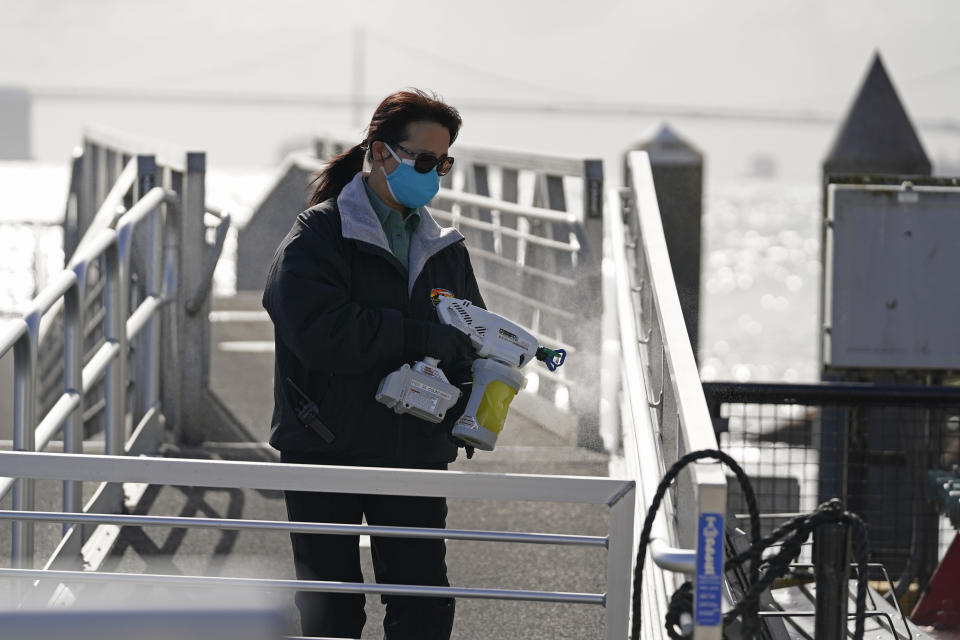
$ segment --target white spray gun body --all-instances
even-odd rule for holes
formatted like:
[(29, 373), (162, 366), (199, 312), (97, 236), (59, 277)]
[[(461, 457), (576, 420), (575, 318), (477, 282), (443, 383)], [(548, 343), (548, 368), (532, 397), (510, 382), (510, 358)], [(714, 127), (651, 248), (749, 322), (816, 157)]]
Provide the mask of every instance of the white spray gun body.
[[(440, 322), (457, 328), (469, 337), (478, 357), (472, 365), (473, 387), (464, 412), (452, 428), (452, 435), (479, 449), (491, 451), (503, 426), (510, 403), (515, 395), (526, 385), (526, 378), (519, 370), (533, 359), (542, 360), (551, 371), (564, 363), (565, 351), (540, 347), (536, 338), (522, 327), (499, 315), (476, 306), (468, 300), (439, 294), (435, 299)], [(439, 423), (460, 396), (460, 390), (448, 382), (434, 359), (428, 357), (426, 361), (404, 366), (383, 378), (375, 398), (398, 413), (410, 413), (430, 422)]]
[(452, 435), (481, 450), (492, 450), (503, 426), (510, 403), (515, 395), (526, 386), (526, 378), (519, 370), (534, 359), (541, 359), (552, 370), (563, 363), (565, 352), (561, 350), (551, 350), (540, 347), (537, 339), (522, 327), (500, 315), (475, 306), (468, 300), (441, 296), (436, 305), (438, 315), (442, 323), (456, 327), (469, 336), (478, 356), (473, 365), (473, 389), (463, 414), (453, 426)]
[(511, 367), (520, 368), (535, 358), (539, 345), (535, 337), (518, 325), (497, 314), (475, 306), (468, 300), (442, 296), (435, 307), (442, 323), (453, 326), (469, 336), (479, 358), (489, 358)]

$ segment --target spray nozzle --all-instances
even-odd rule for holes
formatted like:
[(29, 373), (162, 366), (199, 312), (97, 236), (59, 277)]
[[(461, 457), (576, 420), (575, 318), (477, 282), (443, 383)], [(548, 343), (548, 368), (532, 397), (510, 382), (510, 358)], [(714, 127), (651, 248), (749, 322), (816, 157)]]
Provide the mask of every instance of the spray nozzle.
[(553, 371), (564, 363), (566, 354), (566, 351), (562, 349), (551, 349), (544, 347), (539, 347), (535, 354), (536, 359), (544, 362), (549, 370)]

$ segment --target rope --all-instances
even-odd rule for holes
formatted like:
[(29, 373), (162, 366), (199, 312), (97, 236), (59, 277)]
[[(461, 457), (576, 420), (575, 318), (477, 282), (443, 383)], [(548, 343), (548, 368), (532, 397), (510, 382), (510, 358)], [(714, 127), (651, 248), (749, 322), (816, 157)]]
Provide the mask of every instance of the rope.
[[(855, 514), (844, 511), (839, 500), (833, 499), (821, 505), (812, 513), (798, 517), (784, 524), (759, 544), (760, 552), (789, 536), (777, 553), (763, 560), (763, 574), (759, 581), (751, 582), (751, 587), (743, 597), (724, 617), (724, 624), (728, 624), (739, 615), (743, 615), (745, 629), (747, 612), (757, 611), (760, 595), (771, 586), (774, 580), (787, 574), (791, 564), (797, 559), (804, 543), (815, 529), (824, 524), (845, 524), (853, 530), (853, 551), (858, 567), (855, 629), (854, 640), (862, 640), (864, 629), (869, 548), (866, 529), (862, 520)], [(727, 564), (728, 568), (733, 568), (750, 558), (747, 551), (732, 558)], [(744, 634), (746, 638), (755, 637)]]
[[(718, 450), (703, 450), (690, 453), (680, 458), (667, 472), (659, 485), (647, 514), (639, 544), (636, 572), (634, 578), (632, 640), (638, 640), (641, 627), (640, 597), (642, 585), (642, 573), (654, 518), (667, 490), (683, 468), (693, 462), (707, 458), (719, 460), (728, 466), (736, 475), (746, 500), (750, 517), (751, 547), (727, 561), (726, 569), (736, 568), (749, 560), (749, 588), (736, 605), (724, 615), (724, 626), (730, 625), (739, 616), (742, 620), (742, 638), (752, 640), (758, 636), (760, 625), (758, 610), (759, 598), (772, 584), (774, 580), (785, 575), (801, 552), (803, 544), (816, 527), (830, 523), (844, 523), (853, 531), (853, 549), (858, 569), (854, 640), (862, 640), (864, 631), (869, 547), (865, 525), (857, 515), (844, 511), (839, 500), (834, 499), (821, 505), (812, 513), (795, 518), (782, 525), (764, 539), (760, 535), (759, 511), (752, 487), (744, 471), (728, 454)], [(693, 613), (693, 584), (687, 580), (672, 596), (665, 619), (667, 633), (674, 640), (686, 638), (681, 628), (681, 615)], [(762, 551), (783, 540), (780, 551), (766, 559), (762, 559)]]
[[(751, 548), (745, 553), (754, 560), (750, 565), (750, 583), (756, 583), (758, 576), (758, 565), (762, 548), (758, 545), (761, 539), (759, 509), (753, 489), (746, 474), (736, 461), (726, 453), (718, 450), (702, 450), (689, 453), (683, 456), (674, 463), (661, 480), (647, 513), (640, 539), (633, 588), (633, 619), (631, 640), (639, 640), (641, 625), (641, 613), (640, 598), (646, 552), (656, 514), (669, 487), (682, 470), (691, 463), (706, 458), (718, 460), (724, 463), (733, 471), (739, 482), (746, 501), (750, 518)], [(759, 628), (759, 616), (755, 613), (751, 616), (745, 616), (744, 625), (748, 626), (747, 618), (752, 617), (756, 619), (756, 627)], [(747, 638), (753, 637), (745, 634)]]

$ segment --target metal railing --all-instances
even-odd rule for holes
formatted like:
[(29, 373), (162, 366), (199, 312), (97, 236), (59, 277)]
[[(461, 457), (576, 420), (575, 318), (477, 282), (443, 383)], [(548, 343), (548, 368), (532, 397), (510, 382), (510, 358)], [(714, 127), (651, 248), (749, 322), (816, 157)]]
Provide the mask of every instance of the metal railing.
[(25, 305), (43, 289), (53, 276), (59, 273), (63, 265), (51, 254), (59, 249), (62, 242), (62, 228), (58, 222), (28, 220), (24, 219), (0, 220), (0, 253), (6, 257), (0, 264), (0, 324), (5, 318), (15, 316), (24, 309)]
[[(167, 314), (163, 318), (164, 349), (161, 366), (165, 383), (161, 391), (167, 425), (176, 438), (198, 438), (199, 434), (190, 433), (192, 420), (186, 420), (184, 416), (201, 417), (208, 415), (211, 402), (207, 392), (209, 368), (209, 325), (208, 321), (210, 278), (230, 223), (229, 216), (220, 216), (213, 243), (207, 243), (205, 183), (206, 161), (204, 153), (187, 151), (164, 142), (131, 135), (101, 126), (87, 126), (84, 131), (83, 150), (76, 158), (65, 226), (65, 245), (67, 255), (97, 228), (109, 225), (114, 205), (128, 208), (151, 188), (158, 186), (179, 194), (183, 214), (178, 220), (177, 234), (180, 244), (177, 254), (178, 285)], [(138, 281), (131, 291), (136, 297), (142, 296), (149, 253), (136, 247), (151, 243), (147, 230), (140, 230), (135, 237), (130, 276)], [(131, 372), (134, 391), (133, 406), (141, 414), (147, 410), (148, 375), (141, 366)], [(132, 188), (128, 187), (131, 161), (137, 164), (136, 177)], [(192, 348), (179, 351), (179, 344), (191, 344)]]
[(47, 580), (66, 584), (90, 582), (145, 583), (156, 585), (204, 585), (345, 593), (373, 593), (599, 605), (605, 607), (605, 638), (619, 640), (627, 636), (634, 529), (634, 481), (584, 477), (480, 473), (260, 463), (11, 452), (0, 452), (0, 466), (16, 477), (78, 481), (131, 482), (159, 485), (189, 484), (195, 487), (225, 487), (246, 489), (420, 496), (607, 505), (610, 509), (609, 534), (596, 536), (402, 527), (385, 527), (316, 523), (72, 513), (54, 513), (16, 510), (0, 512), (0, 519), (31, 522), (110, 523), (115, 525), (201, 527), (234, 530), (249, 529), (341, 535), (369, 534), (383, 536), (582, 546), (606, 548), (606, 591), (599, 593), (358, 583), (152, 574), (134, 574), (88, 571), (44, 571), (21, 568), (0, 569), (0, 576), (23, 580)]
[[(606, 199), (604, 277), (604, 369), (602, 373), (604, 394), (601, 407), (602, 433), (609, 449), (622, 448), (626, 476), (638, 481), (637, 511), (644, 514), (665, 471), (686, 452), (718, 447), (683, 318), (669, 260), (649, 158), (645, 152), (631, 152), (628, 157), (633, 189), (609, 189)], [(719, 589), (711, 590), (722, 575), (722, 535), (716, 538), (713, 577), (704, 572), (703, 538), (710, 521), (722, 533), (726, 512), (726, 478), (718, 463), (698, 463), (688, 466), (669, 493), (654, 524), (650, 553), (652, 561), (644, 564), (644, 588), (640, 596), (643, 614), (643, 637), (658, 638), (670, 596), (678, 583), (673, 571), (694, 575), (694, 633), (696, 638), (722, 638)]]
[[(146, 361), (147, 379), (142, 381), (150, 420), (158, 409), (160, 364), (159, 351), (160, 325), (153, 320), (176, 287), (178, 243), (176, 224), (179, 200), (174, 193), (155, 186), (119, 219), (116, 229), (100, 228), (77, 252), (66, 269), (38, 295), (22, 319), (11, 322), (0, 339), (0, 356), (14, 349), (13, 443), (15, 451), (42, 451), (59, 431), (63, 430), (64, 452), (81, 453), (84, 439), (82, 425), (84, 392), (101, 379), (106, 380), (105, 451), (112, 455), (123, 454), (126, 435), (127, 344), (142, 332), (148, 349), (136, 357)], [(43, 329), (59, 301), (64, 305), (64, 356), (63, 392), (49, 411), (38, 416), (37, 385), (37, 351)], [(84, 366), (85, 301), (89, 270), (97, 268), (102, 258), (105, 263), (104, 330), (103, 343)], [(132, 312), (128, 313), (130, 293), (129, 269), (134, 230), (141, 224), (152, 226), (147, 275), (147, 294)], [(19, 567), (31, 566), (34, 551), (32, 522), (15, 523), (12, 534), (12, 565)], [(35, 483), (30, 479), (8, 477), (0, 481), (0, 498), (13, 489), (13, 510), (30, 511), (35, 505)], [(79, 511), (83, 494), (78, 482), (63, 482), (63, 511)]]
[[(713, 382), (703, 384), (722, 448), (740, 461), (751, 476), (760, 509), (768, 514), (763, 521), (764, 533), (834, 497), (865, 520), (870, 532), (871, 559), (883, 564), (897, 579), (897, 592), (905, 591), (914, 580), (924, 587), (955, 529), (938, 516), (928, 491), (928, 472), (938, 469), (947, 471), (960, 462), (960, 387), (838, 382), (805, 384)], [(741, 518), (746, 511), (743, 497), (731, 490), (732, 512)]]
[[(203, 154), (141, 156), (151, 147), (113, 132), (90, 130), (74, 169), (67, 223), (68, 250), (75, 255), (68, 268), (35, 302), (30, 314), (1, 336), (3, 352), (13, 348), (17, 373), (17, 451), (0, 454), (0, 465), (21, 497), (0, 518), (12, 521), (16, 531), (12, 567), (1, 572), (49, 586), (95, 580), (161, 583), (179, 582), (183, 577), (105, 574), (92, 562), (77, 572), (80, 548), (90, 536), (91, 525), (184, 526), (385, 535), (603, 547), (607, 548), (606, 592), (589, 594), (498, 589), (436, 588), (396, 585), (308, 583), (301, 581), (222, 579), (222, 584), (255, 585), (284, 589), (393, 593), (598, 604), (606, 607), (606, 638), (624, 638), (627, 632), (634, 525), (634, 484), (631, 480), (345, 468), (319, 470), (286, 465), (76, 455), (84, 451), (81, 415), (91, 385), (104, 378), (108, 454), (155, 452), (160, 439), (179, 437), (183, 430), (206, 428), (209, 412), (202, 408), (207, 366), (207, 282), (222, 243), (219, 232), (230, 220), (223, 215), (215, 242), (203, 243)], [(533, 298), (528, 323), (548, 344), (568, 348), (578, 359), (590, 355), (591, 343), (582, 338), (582, 315), (563, 309), (562, 300), (599, 294), (583, 266), (599, 254), (600, 236), (589, 231), (599, 225), (599, 165), (555, 158), (543, 165), (552, 171), (580, 172), (580, 176), (536, 175), (537, 156), (506, 155), (519, 169), (500, 168), (501, 175), (515, 174), (516, 201), (464, 189), (465, 182), (449, 185), (440, 193), (448, 207), (437, 209), (490, 248), (483, 253), (490, 272), (513, 273), (523, 287), (504, 287), (494, 274), (486, 281), (490, 294), (518, 304)], [(369, 527), (118, 515), (123, 487), (186, 483), (193, 486), (387, 493), (608, 505), (611, 509), (609, 536), (597, 536)], [(34, 364), (39, 335), (60, 333), (50, 320), (58, 303), (63, 309), (63, 392), (38, 421)], [(42, 570), (30, 568), (34, 552), (27, 547), (35, 522), (64, 522), (64, 538)], [(38, 479), (60, 479), (66, 488), (62, 514), (36, 510), (31, 491)], [(95, 262), (102, 284), (102, 307), (88, 313), (84, 292)], [(90, 338), (90, 315), (103, 315), (102, 343), (86, 358), (81, 345)], [(63, 423), (66, 432), (64, 454), (39, 453)], [(86, 507), (79, 503), (81, 482), (103, 483)], [(574, 380), (545, 377), (540, 387), (576, 388)], [(151, 448), (137, 437), (149, 432)], [(199, 348), (179, 349), (186, 342)]]
[[(0, 357), (13, 351), (13, 450), (23, 452), (43, 451), (62, 432), (65, 453), (82, 453), (86, 447), (114, 456), (156, 452), (162, 442), (182, 439), (191, 426), (184, 417), (201, 419), (210, 414), (205, 378), (209, 365), (204, 349), (207, 340), (210, 279), (231, 217), (220, 212), (211, 244), (206, 241), (204, 190), (205, 159), (202, 153), (173, 152), (166, 146), (100, 128), (86, 129), (82, 152), (74, 155), (64, 234), (67, 265), (32, 302), (23, 316), (3, 325), (0, 335)], [(46, 569), (97, 565), (111, 549), (109, 530), (64, 524), (62, 538), (42, 564)], [(146, 488), (100, 483), (84, 505), (84, 487), (76, 480), (64, 480), (61, 505), (65, 512), (117, 513), (136, 502)], [(10, 537), (12, 567), (31, 567), (36, 560), (34, 522), (14, 521)], [(26, 476), (0, 478), (0, 499), (10, 492), (13, 511), (33, 511), (37, 499), (35, 481)], [(102, 539), (96, 559), (83, 549), (94, 537)]]
[[(596, 398), (601, 394), (596, 372), (600, 365), (600, 266), (602, 251), (603, 167), (601, 160), (470, 146), (457, 144), (453, 170), (442, 179), (440, 191), (429, 208), (440, 222), (457, 227), (466, 238), (478, 283), (489, 307), (521, 324), (546, 345), (566, 349), (575, 364), (550, 373), (542, 369), (527, 372), (528, 392), (518, 398), (517, 410), (529, 412), (560, 435), (576, 443), (600, 449)], [(356, 144), (340, 136), (317, 137), (314, 150), (324, 160)]]

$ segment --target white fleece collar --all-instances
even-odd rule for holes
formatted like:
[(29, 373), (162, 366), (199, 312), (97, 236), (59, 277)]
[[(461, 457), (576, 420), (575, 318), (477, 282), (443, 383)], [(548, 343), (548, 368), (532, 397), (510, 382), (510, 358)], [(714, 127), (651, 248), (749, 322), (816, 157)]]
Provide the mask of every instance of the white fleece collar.
[[(343, 237), (367, 243), (391, 253), (384, 230), (369, 201), (363, 183), (363, 173), (359, 171), (343, 189), (337, 199), (340, 216)], [(420, 207), (418, 211), (420, 216), (420, 222), (411, 238), (409, 255), (408, 294), (412, 292), (413, 286), (429, 258), (445, 248), (463, 239), (463, 235), (457, 229), (441, 227), (425, 207)]]

